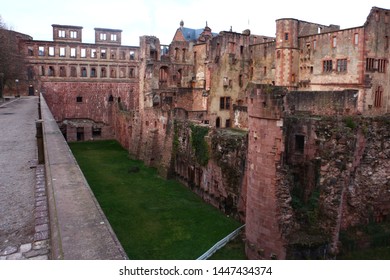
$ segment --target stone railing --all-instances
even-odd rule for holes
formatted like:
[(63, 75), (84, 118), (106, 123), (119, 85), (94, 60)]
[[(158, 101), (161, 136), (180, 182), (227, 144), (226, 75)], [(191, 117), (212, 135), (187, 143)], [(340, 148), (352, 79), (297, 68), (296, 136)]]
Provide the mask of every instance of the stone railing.
[(58, 127), (56, 121), (53, 117), (44, 99), (41, 94), (40, 103), (42, 117), (45, 167), (49, 209), (51, 245), (52, 259), (91, 260), (101, 259), (105, 260), (118, 259), (127, 259), (127, 256), (123, 249), (90, 188), (74, 157)]

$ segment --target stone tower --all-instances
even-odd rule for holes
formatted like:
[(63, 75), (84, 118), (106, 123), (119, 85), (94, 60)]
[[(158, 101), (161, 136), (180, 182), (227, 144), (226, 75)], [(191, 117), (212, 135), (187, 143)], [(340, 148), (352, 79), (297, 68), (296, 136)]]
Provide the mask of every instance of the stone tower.
[(280, 19), (276, 21), (276, 60), (275, 64), (276, 68), (275, 77), (275, 81), (276, 85), (280, 86), (284, 86), (290, 89), (297, 87), (299, 66), (299, 42), (298, 38), (299, 28), (299, 21), (295, 19)]

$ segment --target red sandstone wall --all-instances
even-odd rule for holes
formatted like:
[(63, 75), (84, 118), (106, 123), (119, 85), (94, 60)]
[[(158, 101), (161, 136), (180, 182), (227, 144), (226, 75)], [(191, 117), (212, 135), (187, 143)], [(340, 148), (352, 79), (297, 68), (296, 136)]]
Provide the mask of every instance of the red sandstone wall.
[[(282, 126), (282, 121), (281, 117), (273, 116), (267, 112), (269, 107), (275, 114), (279, 111), (277, 98), (273, 101), (271, 95), (258, 94), (252, 95), (248, 110), (249, 118), (249, 126), (251, 130), (249, 135), (247, 171), (248, 173), (246, 211), (246, 250), (247, 256), (251, 259), (272, 259), (270, 258), (283, 259), (286, 257), (285, 241), (281, 234), (278, 221), (279, 213), (277, 194), (278, 183), (277, 178), (277, 168), (282, 164), (281, 160), (281, 156), (284, 151), (284, 146)], [(265, 101), (267, 105), (267, 110), (262, 110)]]

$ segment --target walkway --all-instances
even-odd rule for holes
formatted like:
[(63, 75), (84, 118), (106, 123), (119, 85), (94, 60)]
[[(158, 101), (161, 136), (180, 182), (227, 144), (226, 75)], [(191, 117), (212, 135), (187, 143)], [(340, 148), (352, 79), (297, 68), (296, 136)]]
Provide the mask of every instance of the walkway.
[(35, 121), (38, 117), (38, 97), (22, 97), (0, 105), (0, 260), (5, 259), (49, 259), (49, 228), (44, 175), (44, 167), (37, 164), (36, 132)]

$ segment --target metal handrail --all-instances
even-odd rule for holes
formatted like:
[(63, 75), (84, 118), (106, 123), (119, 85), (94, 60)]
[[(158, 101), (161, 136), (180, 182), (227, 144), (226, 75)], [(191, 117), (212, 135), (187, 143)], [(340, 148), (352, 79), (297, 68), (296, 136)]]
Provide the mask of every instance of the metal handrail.
[(242, 228), (245, 227), (245, 224), (235, 230), (224, 238), (219, 241), (207, 251), (204, 254), (197, 258), (197, 260), (206, 260), (212, 256), (215, 252), (225, 246), (226, 244), (237, 236)]

